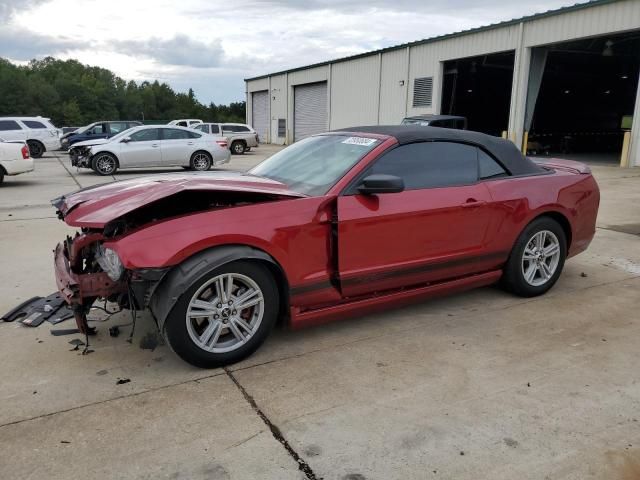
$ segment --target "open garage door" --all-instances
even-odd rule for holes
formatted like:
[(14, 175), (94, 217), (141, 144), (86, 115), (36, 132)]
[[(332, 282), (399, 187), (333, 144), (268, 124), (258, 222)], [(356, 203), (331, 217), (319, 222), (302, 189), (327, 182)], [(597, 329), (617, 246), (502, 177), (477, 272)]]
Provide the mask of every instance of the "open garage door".
[(321, 82), (317, 83), (294, 86), (294, 142), (315, 134), (325, 132), (328, 127), (327, 102), (327, 82)]
[(581, 161), (609, 164), (619, 164), (625, 130), (630, 129), (638, 88), (638, 75), (640, 63), (640, 32), (636, 31), (618, 35), (611, 35), (551, 45), (534, 49), (532, 55), (524, 130), (528, 132), (527, 151), (531, 154), (560, 156)]
[(444, 63), (444, 76), (441, 107), (441, 114), (450, 115), (458, 115), (466, 117), (468, 121), (468, 129), (498, 136), (508, 129), (509, 114), (515, 55), (513, 51), (492, 54), (448, 61)]
[(260, 142), (265, 142), (268, 140), (269, 116), (268, 91), (252, 92), (252, 126), (259, 136)]

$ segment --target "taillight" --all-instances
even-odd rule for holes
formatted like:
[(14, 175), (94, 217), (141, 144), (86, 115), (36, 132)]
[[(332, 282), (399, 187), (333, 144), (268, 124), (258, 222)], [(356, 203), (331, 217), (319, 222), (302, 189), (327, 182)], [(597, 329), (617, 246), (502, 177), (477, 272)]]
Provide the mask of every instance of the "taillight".
[(23, 159), (29, 159), (29, 150), (27, 146), (25, 144), (21, 149), (21, 151)]
[(228, 142), (226, 141), (216, 141), (216, 143), (220, 146), (224, 148), (227, 148), (228, 146)]

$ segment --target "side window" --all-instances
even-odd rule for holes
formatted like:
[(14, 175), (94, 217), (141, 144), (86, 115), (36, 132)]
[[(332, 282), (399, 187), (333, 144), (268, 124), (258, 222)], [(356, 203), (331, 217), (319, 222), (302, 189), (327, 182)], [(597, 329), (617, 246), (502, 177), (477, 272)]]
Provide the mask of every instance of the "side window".
[(242, 126), (235, 126), (236, 130), (236, 132), (250, 132), (250, 129), (248, 127)]
[(109, 124), (111, 134), (116, 134), (121, 132), (127, 129), (127, 124), (125, 123), (113, 123)]
[(487, 153), (480, 149), (478, 149), (479, 177), (482, 179), (486, 179), (508, 175), (505, 169), (499, 164), (490, 156)]
[(223, 132), (229, 131), (227, 132), (238, 132), (239, 130), (237, 129), (238, 127), (234, 125), (227, 125), (223, 124), (222, 127)]
[(138, 131), (134, 133), (130, 136), (132, 142), (151, 141), (159, 140), (160, 134), (159, 129), (147, 129)]
[(178, 126), (187, 127), (187, 122), (185, 121), (180, 121), (175, 124)]
[(22, 130), (21, 126), (15, 121), (11, 120), (0, 120), (0, 131)]
[(186, 139), (190, 138), (189, 133), (191, 133), (185, 130), (171, 129), (164, 129), (164, 140), (175, 140)]
[(406, 190), (442, 187), (475, 183), (478, 179), (477, 170), (477, 158), (476, 147), (458, 143), (448, 142), (421, 142), (398, 147), (380, 157), (366, 174), (386, 174), (398, 176), (404, 180)]
[(217, 124), (213, 124), (209, 127), (211, 127), (211, 133), (214, 134), (219, 134), (220, 132), (219, 126)]
[(188, 136), (192, 139), (201, 138), (202, 136), (201, 134), (194, 132), (187, 132)]
[(105, 130), (104, 126), (103, 124), (99, 124), (95, 126), (86, 133), (91, 134), (101, 134), (106, 133)]
[(45, 129), (47, 128), (43, 123), (36, 121), (27, 120), (23, 120), (23, 122), (28, 128), (35, 129)]
[(205, 133), (209, 133), (209, 126), (205, 124), (201, 124), (195, 127), (195, 128)]

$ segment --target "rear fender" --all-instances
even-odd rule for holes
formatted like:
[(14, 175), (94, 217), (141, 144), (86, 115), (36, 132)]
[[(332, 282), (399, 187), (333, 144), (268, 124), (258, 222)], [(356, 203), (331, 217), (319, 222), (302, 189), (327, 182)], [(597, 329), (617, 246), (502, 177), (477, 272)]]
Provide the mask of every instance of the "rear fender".
[(263, 251), (255, 248), (243, 245), (227, 245), (209, 249), (198, 253), (172, 268), (163, 278), (155, 290), (149, 302), (149, 307), (157, 322), (159, 328), (161, 332), (167, 317), (182, 294), (195, 282), (214, 269), (231, 262), (239, 260), (257, 260), (268, 264), (271, 271), (278, 274), (281, 278), (275, 280), (281, 280), (285, 282), (283, 294), (280, 298), (288, 303), (288, 283), (282, 267), (269, 255)]

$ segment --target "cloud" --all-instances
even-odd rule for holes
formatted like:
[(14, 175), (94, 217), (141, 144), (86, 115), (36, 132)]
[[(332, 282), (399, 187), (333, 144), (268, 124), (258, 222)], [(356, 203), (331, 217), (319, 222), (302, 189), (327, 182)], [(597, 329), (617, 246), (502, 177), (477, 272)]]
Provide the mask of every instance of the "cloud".
[(47, 2), (49, 0), (0, 0), (0, 21), (5, 21), (12, 17), (16, 13), (23, 10), (27, 10), (39, 5)]
[(219, 40), (214, 40), (208, 43), (193, 39), (183, 34), (178, 34), (169, 39), (151, 38), (143, 41), (137, 40), (121, 41), (117, 43), (122, 53), (137, 57), (142, 56), (152, 59), (161, 64), (180, 66), (186, 66), (198, 68), (208, 68), (220, 66), (224, 56), (224, 51)]
[(6, 57), (14, 60), (23, 61), (49, 56), (62, 54), (82, 47), (86, 47), (86, 42), (82, 42), (59, 36), (48, 36), (10, 26), (5, 26), (0, 31), (0, 57)]

